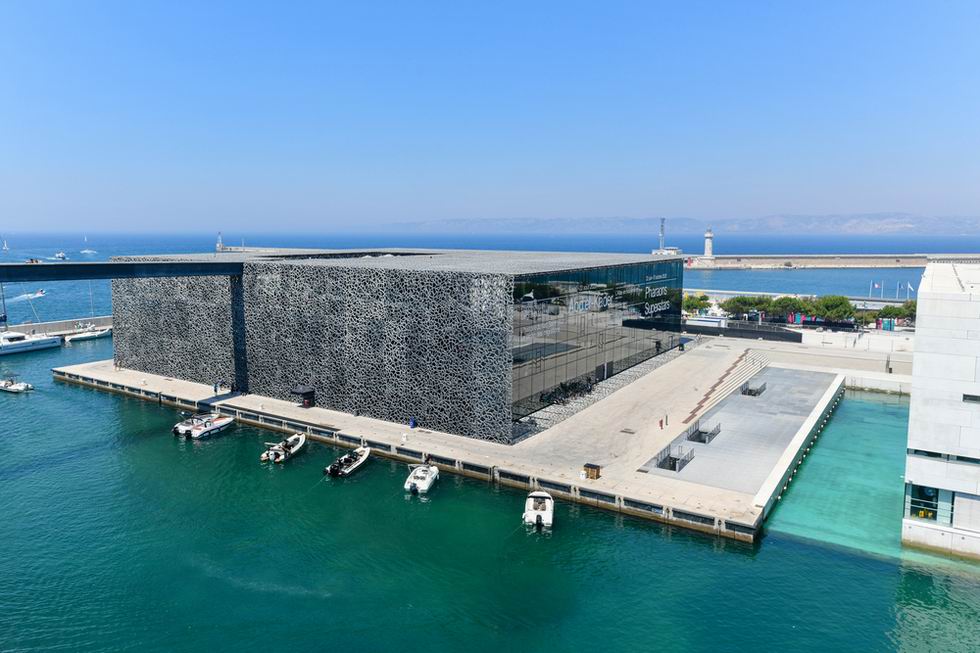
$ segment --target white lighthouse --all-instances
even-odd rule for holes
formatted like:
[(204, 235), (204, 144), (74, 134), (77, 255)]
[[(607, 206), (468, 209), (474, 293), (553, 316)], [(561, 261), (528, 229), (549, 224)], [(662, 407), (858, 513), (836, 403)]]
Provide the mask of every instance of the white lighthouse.
[(704, 235), (704, 253), (703, 258), (709, 259), (713, 259), (713, 233), (710, 226), (706, 231)]

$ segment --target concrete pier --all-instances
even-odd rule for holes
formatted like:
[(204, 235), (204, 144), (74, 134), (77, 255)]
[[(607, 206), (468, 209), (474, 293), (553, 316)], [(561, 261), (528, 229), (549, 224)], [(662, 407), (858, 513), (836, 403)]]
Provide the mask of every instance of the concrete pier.
[(785, 255), (728, 255), (694, 256), (689, 259), (688, 267), (692, 269), (762, 269), (787, 268), (924, 268), (930, 257), (947, 255), (913, 254), (787, 254)]
[[(789, 482), (842, 394), (846, 377), (837, 373), (801, 371), (780, 377), (778, 368), (767, 371), (768, 359), (734, 343), (709, 341), (687, 352), (557, 424), (514, 445), (479, 440), (320, 408), (305, 409), (290, 402), (257, 395), (214, 395), (211, 386), (114, 367), (111, 360), (53, 369), (56, 380), (98, 388), (185, 410), (217, 410), (245, 424), (283, 432), (305, 432), (314, 440), (343, 447), (372, 446), (378, 455), (412, 463), (428, 458), (445, 471), (524, 489), (544, 489), (559, 498), (743, 541), (754, 542), (760, 535), (764, 519)], [(684, 470), (650, 472), (650, 462), (684, 440), (698, 420), (720, 418), (723, 429), (711, 442), (690, 444), (696, 451)], [(751, 410), (774, 416), (750, 424), (735, 417), (752, 400)], [(741, 394), (746, 383), (760, 383), (767, 379), (767, 391), (754, 399)], [(586, 462), (601, 466), (599, 479), (582, 479), (581, 471)], [(792, 410), (785, 408), (787, 393), (796, 393)]]
[(9, 330), (32, 334), (42, 334), (50, 336), (64, 336), (82, 332), (89, 323), (99, 328), (112, 327), (113, 323), (112, 316), (98, 316), (96, 317), (43, 322), (28, 322), (9, 326)]

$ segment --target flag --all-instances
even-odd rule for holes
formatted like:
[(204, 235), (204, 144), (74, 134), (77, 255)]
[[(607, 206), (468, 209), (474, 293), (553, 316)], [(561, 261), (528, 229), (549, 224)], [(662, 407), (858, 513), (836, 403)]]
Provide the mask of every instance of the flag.
[(881, 288), (881, 284), (877, 283), (879, 282), (874, 282), (873, 285), (874, 288), (877, 289)]
[(914, 292), (915, 290), (909, 282), (907, 282), (907, 288), (910, 292)]

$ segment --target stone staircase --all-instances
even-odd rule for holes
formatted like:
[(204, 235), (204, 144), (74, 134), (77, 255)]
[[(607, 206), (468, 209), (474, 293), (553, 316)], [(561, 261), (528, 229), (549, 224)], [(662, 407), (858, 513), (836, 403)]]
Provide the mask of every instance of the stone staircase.
[(687, 417), (683, 420), (683, 424), (688, 424), (712, 407), (722, 399), (738, 389), (741, 385), (768, 365), (769, 361), (768, 357), (758, 352), (745, 349), (742, 353), (712, 386), (707, 391)]

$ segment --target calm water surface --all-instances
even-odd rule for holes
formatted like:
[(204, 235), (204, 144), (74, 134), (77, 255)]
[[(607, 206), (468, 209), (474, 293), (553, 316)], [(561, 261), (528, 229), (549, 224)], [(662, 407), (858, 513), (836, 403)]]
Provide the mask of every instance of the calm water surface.
[[(905, 650), (976, 651), (980, 646), (980, 567), (900, 558), (887, 542), (872, 555), (851, 548), (866, 536), (831, 542), (820, 529), (797, 529), (807, 514), (824, 512), (831, 523), (879, 516), (902, 490), (891, 455), (880, 473), (894, 476), (894, 493), (861, 501), (863, 460), (834, 472), (817, 464), (821, 450), (832, 461), (847, 454), (847, 444), (857, 434), (888, 450), (904, 450), (905, 406), (848, 397), (776, 513), (767, 537), (755, 548), (562, 502), (552, 536), (527, 535), (518, 525), (523, 493), (445, 475), (427, 501), (407, 500), (400, 489), (407, 467), (378, 458), (349, 481), (321, 481), (321, 468), (338, 453), (319, 444), (282, 467), (266, 467), (256, 460), (270, 434), (241, 426), (216, 440), (198, 443), (178, 441), (168, 433), (179, 414), (153, 404), (52, 382), (49, 367), (111, 356), (111, 342), (95, 341), (65, 349), (0, 358), (0, 372), (16, 372), (39, 387), (31, 396), (0, 396), (4, 420), (0, 474), (0, 650), (325, 650), (532, 650), (537, 651), (682, 649), (701, 651), (820, 650), (858, 651)], [(838, 499), (802, 491), (819, 486), (830, 476), (848, 504), (819, 506)], [(898, 513), (883, 523), (897, 536)]]

